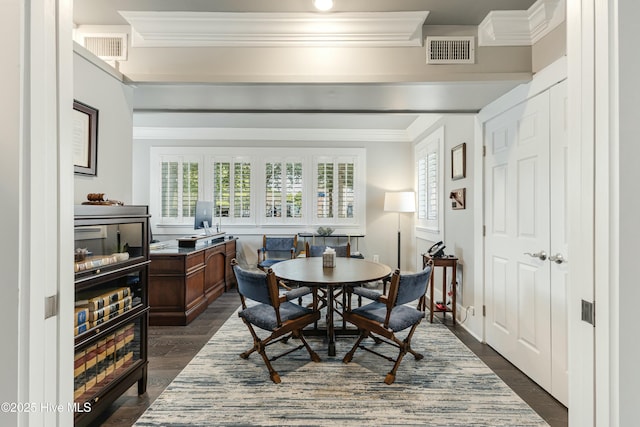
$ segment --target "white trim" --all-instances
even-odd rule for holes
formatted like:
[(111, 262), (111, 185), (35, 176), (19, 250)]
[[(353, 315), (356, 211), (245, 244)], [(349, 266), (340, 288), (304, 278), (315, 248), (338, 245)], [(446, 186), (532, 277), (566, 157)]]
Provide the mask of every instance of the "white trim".
[(473, 219), (473, 244), (475, 256), (473, 258), (473, 295), (474, 297), (473, 304), (476, 309), (475, 314), (469, 321), (469, 329), (473, 329), (480, 338), (481, 342), (486, 342), (486, 318), (482, 314), (482, 309), (485, 304), (484, 289), (485, 266), (484, 259), (484, 156), (483, 152), (484, 142), (484, 123), (481, 119), (481, 115), (476, 115), (474, 122), (474, 132), (475, 146), (473, 152), (473, 204), (474, 208)]
[[(619, 168), (615, 167), (618, 157), (612, 157), (618, 150), (620, 141), (619, 128), (621, 122), (618, 108), (620, 62), (617, 56), (617, 37), (612, 37), (610, 30), (619, 31), (617, 20), (610, 17), (607, 8), (614, 2), (598, 1), (594, 3), (593, 17), (593, 46), (587, 46), (594, 49), (594, 77), (593, 94), (594, 140), (592, 148), (593, 164), (592, 201), (594, 209), (594, 218), (593, 244), (597, 251), (594, 258), (594, 273), (593, 299), (596, 303), (596, 323), (594, 328), (595, 338), (594, 354), (595, 400), (595, 425), (629, 425), (630, 420), (621, 423), (620, 392), (620, 368), (623, 363), (620, 356), (620, 314), (625, 305), (620, 300), (620, 283), (618, 279), (620, 256), (620, 238), (615, 231), (621, 219), (619, 208), (617, 193), (619, 188), (618, 175)], [(636, 300), (632, 293), (625, 293), (625, 298)], [(629, 377), (638, 377), (631, 373), (623, 373)], [(633, 408), (634, 418), (637, 414), (637, 408)], [(633, 211), (633, 205), (625, 203)], [(586, 364), (583, 369), (592, 368)]]
[(133, 130), (133, 140), (221, 140), (225, 141), (234, 140), (250, 141), (254, 140), (297, 141), (328, 141), (332, 140), (348, 142), (412, 142), (406, 130), (370, 129), (308, 129), (280, 128), (222, 128), (192, 127), (149, 127), (135, 126)]
[(488, 14), (478, 27), (478, 46), (531, 46), (548, 34), (565, 20), (566, 0), (539, 0), (527, 10), (493, 11)]
[(251, 12), (239, 13), (223, 12), (131, 11), (119, 11), (120, 15), (131, 24), (132, 39), (131, 43), (132, 47), (185, 47), (208, 46), (358, 46), (363, 47), (422, 46), (422, 27), (429, 13), (428, 11), (385, 12), (341, 12), (324, 14), (312, 13), (293, 13)]
[[(606, 421), (596, 422), (596, 414), (606, 414), (612, 401), (595, 399), (596, 392), (594, 370), (597, 370), (594, 343), (594, 328), (581, 320), (581, 300), (594, 301), (594, 269), (597, 264), (609, 260), (606, 254), (600, 259), (595, 258), (594, 235), (595, 222), (594, 213), (594, 163), (595, 77), (595, 19), (594, 2), (590, 0), (574, 0), (568, 2), (567, 21), (568, 93), (568, 121), (570, 125), (568, 131), (568, 181), (567, 214), (569, 252), (572, 258), (580, 261), (568, 263), (570, 279), (567, 300), (569, 343), (568, 347), (569, 381), (569, 426), (615, 425)], [(602, 345), (608, 347), (608, 336), (603, 336)], [(613, 374), (604, 363), (605, 375)], [(601, 317), (597, 314), (595, 322)]]

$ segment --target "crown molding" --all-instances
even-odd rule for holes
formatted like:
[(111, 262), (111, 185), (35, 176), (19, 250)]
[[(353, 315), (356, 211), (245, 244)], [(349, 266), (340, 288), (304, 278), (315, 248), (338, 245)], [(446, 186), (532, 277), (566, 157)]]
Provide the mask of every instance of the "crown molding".
[(377, 12), (313, 13), (261, 13), (126, 11), (119, 11), (120, 15), (130, 23), (132, 31), (131, 47), (191, 47), (214, 46), (361, 46), (369, 47), (394, 46), (422, 46), (422, 27), (429, 13), (428, 11), (392, 12)]
[(478, 46), (529, 46), (534, 44), (554, 29), (566, 19), (566, 0), (537, 0), (527, 11), (493, 11), (488, 14), (478, 27)]
[(371, 129), (303, 129), (281, 128), (231, 128), (177, 127), (133, 127), (133, 140), (209, 140), (213, 141), (220, 140), (228, 141), (232, 140), (255, 141), (312, 141), (365, 142), (410, 142), (413, 140), (405, 130)]

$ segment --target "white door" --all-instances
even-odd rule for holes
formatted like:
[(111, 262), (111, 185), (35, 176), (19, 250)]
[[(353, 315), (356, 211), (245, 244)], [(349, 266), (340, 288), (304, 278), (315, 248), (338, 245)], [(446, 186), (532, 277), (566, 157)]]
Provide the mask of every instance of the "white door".
[(486, 339), (489, 344), (545, 389), (551, 390), (550, 289), (550, 263), (547, 259), (550, 239), (549, 150), (549, 92), (545, 92), (485, 123), (486, 156), (485, 161), (485, 277)]
[(567, 85), (565, 81), (551, 88), (550, 93), (550, 224), (550, 248), (551, 318), (551, 348), (552, 352), (551, 371), (551, 394), (563, 404), (568, 407), (568, 316), (567, 310), (568, 292), (568, 244), (567, 207), (568, 191), (567, 187), (568, 155), (568, 106)]

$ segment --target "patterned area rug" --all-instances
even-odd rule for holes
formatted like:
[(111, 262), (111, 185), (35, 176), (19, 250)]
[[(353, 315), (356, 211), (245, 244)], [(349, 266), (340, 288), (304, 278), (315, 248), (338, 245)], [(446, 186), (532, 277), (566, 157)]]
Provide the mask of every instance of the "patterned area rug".
[[(408, 354), (400, 365), (395, 384), (388, 386), (382, 381), (393, 363), (359, 349), (350, 364), (342, 364), (342, 358), (353, 344), (354, 337), (339, 337), (337, 341), (337, 356), (329, 357), (323, 339), (311, 337), (308, 341), (322, 359), (321, 363), (310, 362), (307, 351), (302, 349), (272, 362), (282, 379), (281, 385), (272, 383), (260, 356), (254, 352), (248, 360), (240, 359), (239, 354), (252, 346), (252, 338), (241, 320), (235, 313), (227, 321), (134, 425), (141, 426), (430, 426), (547, 426), (543, 420), (442, 324), (423, 321), (413, 337), (412, 346), (426, 357), (418, 362)], [(298, 342), (278, 343), (266, 349), (272, 355)], [(376, 350), (396, 350), (387, 345), (379, 345)], [(365, 340), (366, 345), (373, 345), (372, 340)]]

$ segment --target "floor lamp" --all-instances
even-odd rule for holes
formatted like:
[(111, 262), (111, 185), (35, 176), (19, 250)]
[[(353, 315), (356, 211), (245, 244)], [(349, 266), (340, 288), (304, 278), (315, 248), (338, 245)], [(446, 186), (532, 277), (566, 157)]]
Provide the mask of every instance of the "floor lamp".
[(415, 212), (415, 192), (385, 192), (384, 211), (391, 212), (398, 212), (398, 229), (397, 234), (398, 238), (397, 263), (397, 268), (400, 269), (401, 255), (401, 236), (400, 217), (400, 213), (406, 212), (409, 213)]

